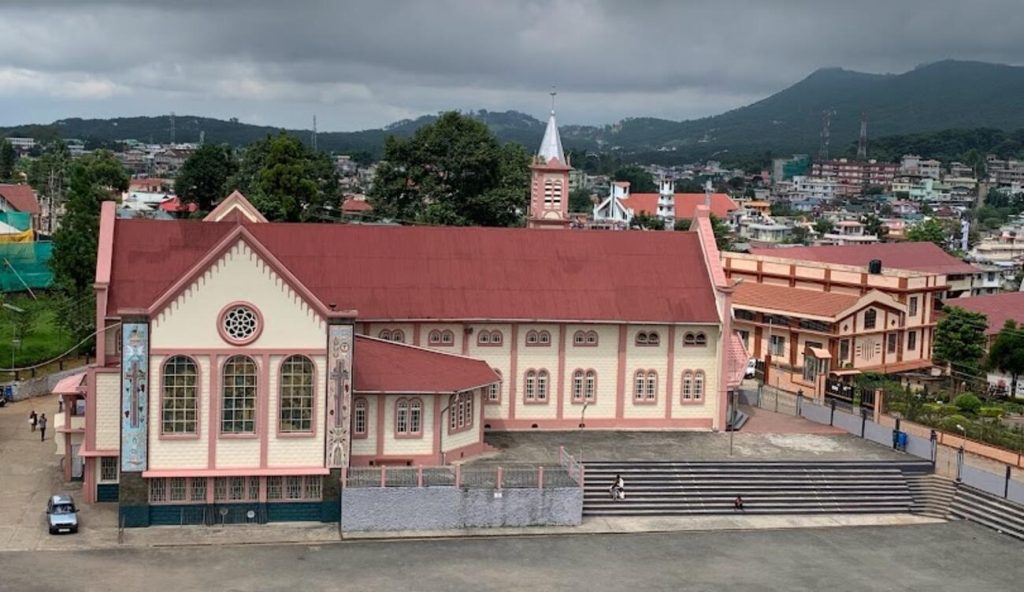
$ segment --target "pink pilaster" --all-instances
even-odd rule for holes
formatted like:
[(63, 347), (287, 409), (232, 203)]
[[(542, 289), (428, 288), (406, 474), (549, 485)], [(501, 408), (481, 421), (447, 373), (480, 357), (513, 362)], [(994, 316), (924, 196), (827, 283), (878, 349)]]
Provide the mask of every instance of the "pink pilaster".
[(514, 420), (517, 398), (518, 367), (517, 363), (519, 342), (518, 341), (519, 325), (513, 324), (511, 330), (510, 372), (508, 379), (509, 415), (509, 420)]
[(619, 329), (618, 344), (617, 377), (616, 375), (616, 418), (624, 418), (625, 391), (626, 356), (627, 334), (627, 325), (620, 325)]
[(219, 359), (218, 355), (212, 355), (208, 357), (210, 370), (209, 383), (209, 389), (207, 394), (209, 414), (208, 423), (208, 469), (215, 469), (217, 465), (216, 460), (216, 451), (217, 439), (219, 435), (219, 380), (220, 376)]
[(557, 418), (562, 420), (563, 416), (565, 393), (565, 368), (566, 346), (566, 326), (563, 322), (559, 327), (558, 363), (557, 370)]
[(270, 364), (271, 360), (269, 355), (263, 355), (261, 358), (262, 366), (260, 370), (260, 383), (258, 389), (258, 410), (257, 429), (260, 440), (260, 468), (267, 468), (268, 464), (268, 457), (270, 426), (269, 409), (269, 398), (271, 395), (269, 386), (270, 380)]
[(668, 337), (669, 341), (667, 350), (668, 350), (666, 386), (666, 396), (665, 419), (671, 419), (673, 403), (675, 397), (674, 388), (674, 378), (675, 374), (674, 359), (675, 350), (677, 335), (676, 326), (672, 325), (669, 329)]

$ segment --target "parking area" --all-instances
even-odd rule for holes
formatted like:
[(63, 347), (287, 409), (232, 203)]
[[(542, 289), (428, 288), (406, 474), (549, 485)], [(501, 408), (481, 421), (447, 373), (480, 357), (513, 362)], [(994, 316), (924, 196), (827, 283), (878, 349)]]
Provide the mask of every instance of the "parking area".
[(56, 493), (67, 493), (81, 501), (81, 482), (64, 483), (59, 457), (56, 453), (55, 437), (62, 437), (56, 434), (52, 421), (46, 433), (46, 441), (40, 441), (40, 433), (31, 431), (28, 422), (28, 415), (33, 409), (39, 414), (45, 413), (48, 419), (53, 418), (58, 410), (57, 397), (47, 396), (7, 404), (0, 411), (0, 522), (0, 548), (81, 548), (90, 546), (97, 537), (110, 537), (116, 534), (116, 508), (114, 504), (81, 505), (81, 533), (71, 536), (52, 536), (47, 533), (44, 515), (48, 497)]

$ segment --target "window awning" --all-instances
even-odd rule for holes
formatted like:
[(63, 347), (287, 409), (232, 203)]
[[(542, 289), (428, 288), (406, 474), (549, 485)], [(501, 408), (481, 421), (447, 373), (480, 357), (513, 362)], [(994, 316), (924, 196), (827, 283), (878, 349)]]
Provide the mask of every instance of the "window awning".
[(817, 359), (831, 359), (832, 357), (831, 353), (827, 350), (823, 348), (813, 347), (805, 347), (805, 355), (809, 355)]

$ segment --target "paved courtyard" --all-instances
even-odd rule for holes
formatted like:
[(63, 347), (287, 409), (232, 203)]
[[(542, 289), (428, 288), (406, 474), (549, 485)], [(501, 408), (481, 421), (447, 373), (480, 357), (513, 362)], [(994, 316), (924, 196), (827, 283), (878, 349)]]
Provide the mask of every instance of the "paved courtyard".
[(427, 591), (549, 590), (802, 591), (858, 592), (889, 591), (959, 592), (965, 590), (996, 592), (1020, 590), (1024, 544), (976, 525), (960, 522), (916, 526), (738, 532), (603, 535), (337, 543), (320, 545), (187, 547), (90, 551), (0, 552), (0, 590), (23, 592), (67, 590), (128, 592), (217, 590), (230, 591), (404, 590)]

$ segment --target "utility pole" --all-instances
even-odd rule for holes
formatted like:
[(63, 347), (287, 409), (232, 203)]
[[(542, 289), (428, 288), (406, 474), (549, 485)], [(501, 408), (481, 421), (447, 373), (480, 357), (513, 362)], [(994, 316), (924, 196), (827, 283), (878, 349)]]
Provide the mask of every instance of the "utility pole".
[(828, 109), (823, 112), (821, 136), (821, 143), (819, 153), (819, 160), (823, 162), (827, 161), (829, 157), (830, 131), (831, 118), (834, 113), (832, 109)]

